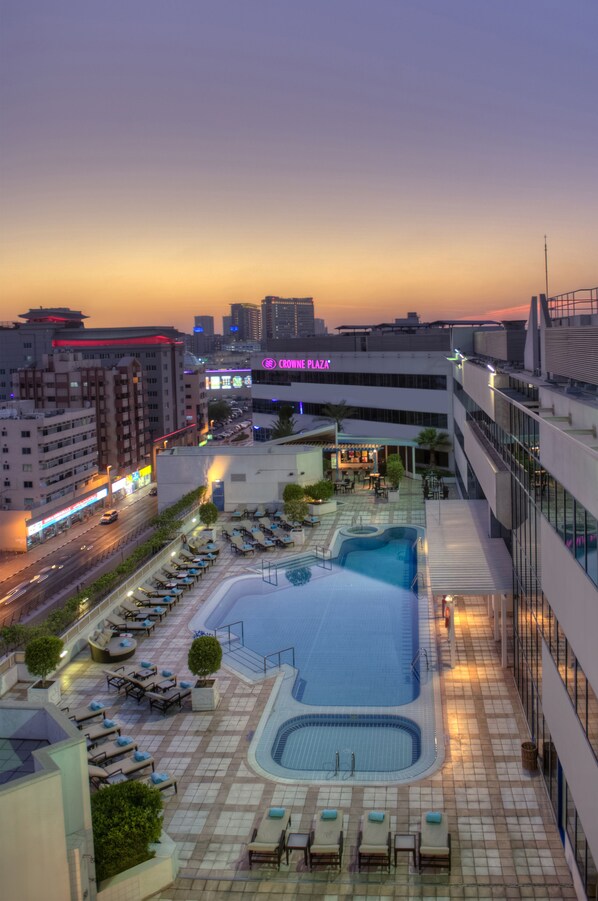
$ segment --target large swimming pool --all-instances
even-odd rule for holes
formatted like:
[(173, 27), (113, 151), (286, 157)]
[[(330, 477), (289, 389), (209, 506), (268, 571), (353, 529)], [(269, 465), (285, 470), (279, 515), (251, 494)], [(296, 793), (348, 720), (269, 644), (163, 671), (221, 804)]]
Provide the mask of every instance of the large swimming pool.
[(255, 738), (255, 764), (267, 773), (289, 779), (337, 779), (343, 773), (367, 780), (396, 778), (429, 764), (429, 753), (422, 756), (426, 734), (430, 733), (430, 674), (421, 672), (419, 649), (428, 642), (427, 626), (421, 635), (422, 600), (417, 591), (419, 529), (407, 527), (390, 527), (367, 536), (337, 536), (337, 555), (326, 565), (304, 556), (278, 569), (275, 585), (254, 574), (233, 580), (206, 605), (205, 614), (192, 620), (191, 627), (214, 631), (223, 639), (229, 624), (234, 638), (224, 659), (246, 675), (262, 675), (278, 662), (278, 652), (282, 650), (281, 661), (295, 666), (286, 668)]

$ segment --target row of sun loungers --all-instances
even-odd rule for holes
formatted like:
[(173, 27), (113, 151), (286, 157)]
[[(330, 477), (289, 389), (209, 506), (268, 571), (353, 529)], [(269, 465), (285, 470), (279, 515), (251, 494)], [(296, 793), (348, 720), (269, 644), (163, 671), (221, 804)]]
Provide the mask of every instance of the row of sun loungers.
[(156, 709), (165, 715), (173, 706), (181, 709), (183, 700), (191, 695), (192, 682), (178, 681), (177, 675), (166, 669), (158, 670), (157, 666), (142, 662), (140, 669), (126, 672), (124, 667), (114, 670), (105, 670), (108, 691), (114, 686), (120, 694), (122, 690), (127, 697), (135, 698), (138, 704), (142, 700), (149, 700), (150, 711)]
[[(287, 860), (290, 849), (303, 849), (310, 871), (319, 866), (334, 866), (340, 868), (342, 863), (344, 840), (344, 815), (342, 810), (331, 809), (319, 811), (314, 818), (313, 827), (309, 834), (291, 833), (291, 813), (284, 808), (272, 807), (263, 817), (259, 826), (255, 828), (247, 846), (249, 869), (256, 863), (275, 863), (279, 869), (282, 857), (286, 850)], [(396, 841), (394, 848), (413, 854), (414, 865), (417, 859), (420, 873), (425, 866), (451, 867), (451, 838), (446, 814), (439, 812), (429, 812), (422, 815), (421, 828), (416, 835), (397, 835), (396, 839), (408, 841)], [(374, 865), (386, 867), (390, 871), (393, 846), (388, 813), (384, 811), (369, 811), (363, 815), (357, 843), (357, 870)], [(397, 849), (393, 860), (396, 865)]]

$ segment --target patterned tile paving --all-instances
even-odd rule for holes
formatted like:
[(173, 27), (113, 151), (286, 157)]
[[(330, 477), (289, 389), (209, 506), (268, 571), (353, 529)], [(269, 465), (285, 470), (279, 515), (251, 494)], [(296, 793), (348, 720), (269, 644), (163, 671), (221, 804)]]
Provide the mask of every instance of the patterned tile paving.
[[(191, 713), (188, 708), (164, 717), (114, 693), (108, 695), (101, 667), (89, 661), (84, 653), (69, 666), (62, 679), (64, 703), (74, 706), (98, 697), (110, 705), (111, 714), (156, 758), (156, 769), (177, 775), (179, 793), (165, 797), (164, 827), (179, 844), (181, 867), (176, 883), (156, 896), (163, 901), (268, 896), (273, 899), (312, 897), (334, 901), (371, 898), (447, 899), (575, 899), (571, 878), (540, 775), (530, 775), (520, 767), (520, 743), (528, 736), (511, 672), (501, 669), (484, 597), (469, 597), (458, 605), (457, 666), (450, 670), (441, 619), (436, 623), (442, 670), (441, 686), (445, 732), (445, 765), (432, 776), (411, 785), (370, 786), (282, 784), (256, 775), (247, 761), (247, 747), (269, 697), (271, 680), (252, 685), (225, 671), (219, 679), (222, 698), (218, 711), (209, 714)], [(451, 872), (418, 875), (406, 855), (400, 855), (396, 870), (359, 874), (356, 870), (356, 844), (362, 811), (381, 807), (390, 811), (392, 831), (416, 832), (423, 811), (442, 808), (450, 818), (454, 854)], [(279, 869), (264, 865), (249, 871), (245, 846), (264, 809), (271, 805), (291, 807), (294, 829), (309, 830), (316, 809), (333, 806), (345, 811), (345, 853), (341, 871), (307, 871), (298, 851)], [(222, 578), (244, 573), (253, 562), (233, 555), (224, 544), (218, 562), (143, 643), (142, 656), (185, 676), (189, 620)], [(349, 525), (357, 514), (374, 523), (426, 523), (419, 484), (403, 481), (399, 504), (376, 504), (372, 493), (361, 491), (341, 497), (337, 512), (307, 534), (307, 545), (327, 545), (339, 524)], [(23, 698), (26, 686), (19, 684), (7, 697)]]

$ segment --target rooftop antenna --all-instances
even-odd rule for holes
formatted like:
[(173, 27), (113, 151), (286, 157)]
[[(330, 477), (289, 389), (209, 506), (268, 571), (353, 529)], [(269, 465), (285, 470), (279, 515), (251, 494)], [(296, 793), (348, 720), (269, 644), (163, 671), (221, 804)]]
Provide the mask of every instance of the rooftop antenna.
[(545, 234), (544, 239), (544, 246), (545, 268), (545, 284), (546, 298), (548, 299), (549, 295), (548, 286), (548, 260), (547, 241), (547, 237)]

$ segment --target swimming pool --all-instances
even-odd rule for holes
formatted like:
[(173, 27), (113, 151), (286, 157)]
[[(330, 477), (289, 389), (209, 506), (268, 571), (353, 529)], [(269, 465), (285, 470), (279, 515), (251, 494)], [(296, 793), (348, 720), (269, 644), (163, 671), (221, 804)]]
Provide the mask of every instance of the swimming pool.
[[(422, 532), (414, 527), (390, 527), (370, 535), (338, 534), (335, 540), (336, 554), (328, 568), (301, 557), (297, 566), (278, 571), (278, 584), (269, 584), (256, 575), (231, 580), (207, 603), (204, 614), (191, 622), (192, 627), (217, 631), (230, 624), (234, 636), (243, 632), (244, 648), (237, 642), (225, 656), (226, 664), (248, 676), (252, 666), (243, 664), (251, 655), (256, 676), (278, 663), (277, 651), (283, 651), (281, 662), (295, 665), (284, 669), (254, 740), (252, 757), (257, 768), (284, 779), (327, 779), (339, 776), (338, 754), (353, 762), (341, 770), (356, 769), (351, 777), (370, 781), (378, 779), (402, 781), (430, 763), (430, 728), (434, 721), (432, 678), (417, 666), (418, 650), (429, 643), (427, 595), (417, 595), (418, 538)], [(439, 746), (433, 733), (434, 757)]]

